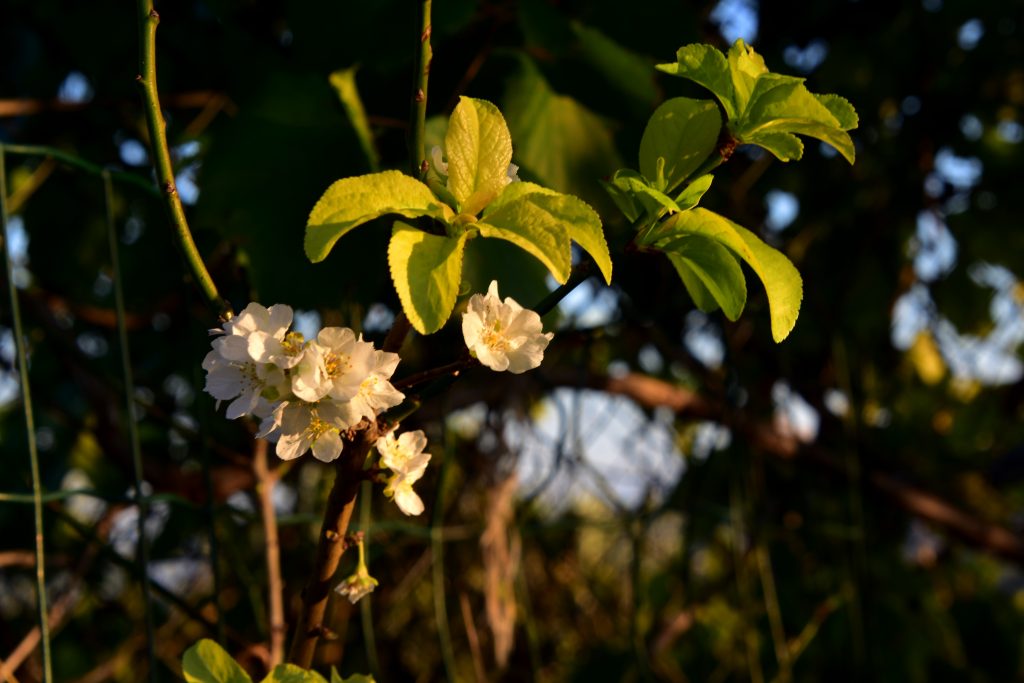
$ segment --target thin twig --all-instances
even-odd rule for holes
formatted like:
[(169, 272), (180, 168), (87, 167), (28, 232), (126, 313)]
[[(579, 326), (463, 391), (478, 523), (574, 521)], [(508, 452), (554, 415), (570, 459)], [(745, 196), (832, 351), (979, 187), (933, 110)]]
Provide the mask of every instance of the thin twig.
[(15, 283), (13, 259), (10, 250), (10, 237), (8, 231), (8, 219), (6, 203), (7, 191), (4, 151), (0, 146), (0, 229), (3, 235), (3, 246), (18, 362), (33, 491), (33, 504), (35, 535), (35, 550), (37, 607), (42, 648), (43, 680), (47, 683), (52, 680), (51, 656), (44, 562), (45, 557), (42, 506), (42, 488), (32, 406), (24, 331), (20, 313), (19, 299)]
[(480, 644), (479, 634), (474, 621), (468, 595), (465, 591), (459, 591), (459, 598), (460, 608), (466, 632), (473, 664), (475, 680), (478, 683), (486, 683), (487, 678), (485, 672)]
[(234, 316), (230, 305), (222, 299), (197, 249), (186, 219), (183, 206), (176, 189), (175, 178), (166, 136), (166, 124), (160, 106), (157, 86), (155, 37), (159, 19), (152, 0), (138, 0), (138, 14), (140, 41), (140, 73), (136, 78), (143, 91), (146, 118), (155, 172), (174, 231), (176, 240), (184, 255), (197, 284), (210, 305), (215, 308), (222, 319), (229, 319)]
[(105, 169), (101, 166), (59, 149), (50, 146), (0, 144), (4, 151), (9, 154), (25, 156), (37, 156), (47, 158), (51, 158), (98, 177), (108, 172), (112, 180), (122, 183), (131, 185), (155, 197), (160, 195), (159, 191), (144, 177), (134, 173)]
[(267, 569), (268, 584), (270, 655), (270, 668), (275, 667), (283, 661), (286, 626), (284, 619), (283, 596), (283, 586), (281, 574), (277, 519), (273, 501), (273, 493), (276, 482), (276, 475), (268, 468), (268, 441), (256, 438), (254, 452), (253, 469), (257, 482), (256, 488), (260, 502), (261, 514), (265, 537), (265, 558)]
[(149, 503), (143, 491), (143, 471), (137, 421), (135, 417), (134, 384), (126, 324), (122, 276), (119, 259), (118, 241), (113, 213), (113, 199), (112, 182), (109, 173), (104, 172), (102, 176), (103, 182), (107, 228), (114, 287), (115, 303), (125, 396), (125, 423), (128, 431), (132, 462), (134, 492), (138, 506), (137, 527), (137, 541), (138, 569), (143, 601), (143, 611), (149, 663), (150, 680), (157, 680), (157, 671), (155, 665), (155, 634), (148, 571), (149, 561), (146, 531)]

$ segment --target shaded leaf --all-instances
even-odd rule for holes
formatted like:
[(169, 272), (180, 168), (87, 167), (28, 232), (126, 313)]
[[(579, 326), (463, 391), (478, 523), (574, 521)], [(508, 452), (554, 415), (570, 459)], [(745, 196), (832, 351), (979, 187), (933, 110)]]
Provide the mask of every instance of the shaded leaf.
[[(710, 100), (697, 100), (679, 97), (668, 100), (657, 108), (647, 124), (641, 140), (639, 153), (640, 171), (658, 190), (673, 189), (699, 166), (715, 148), (722, 123), (718, 108)], [(659, 158), (664, 158), (663, 179), (659, 177)]]
[[(681, 237), (661, 247), (675, 267), (690, 291), (692, 285), (686, 283), (688, 278), (683, 269), (697, 277), (705, 290), (715, 301), (715, 308), (720, 306), (729, 320), (736, 320), (742, 312), (746, 302), (747, 293), (745, 280), (741, 267), (731, 252), (725, 246), (714, 240), (695, 233)], [(703, 291), (696, 297), (691, 290), (691, 294), (700, 309), (708, 312), (707, 302), (697, 298), (703, 298)]]
[(781, 161), (785, 162), (802, 159), (804, 146), (801, 140), (791, 133), (776, 133), (760, 132), (745, 137), (744, 142), (750, 144), (755, 144), (767, 150)]
[(773, 339), (778, 343), (786, 338), (792, 330), (798, 316), (802, 295), (802, 280), (798, 272), (786, 256), (766, 244), (750, 231), (715, 213), (699, 207), (673, 215), (665, 223), (665, 229), (659, 232), (659, 245), (666, 244), (688, 234), (698, 234), (717, 241), (748, 263), (762, 281), (768, 296)]
[(615, 202), (623, 201), (626, 208), (622, 211), (630, 221), (634, 221), (639, 217), (641, 208), (654, 217), (662, 209), (672, 212), (680, 211), (680, 207), (670, 197), (650, 186), (645, 178), (635, 171), (628, 169), (619, 169), (609, 181), (603, 182)]
[(388, 250), (388, 258), (393, 281), (404, 310), (414, 328), (422, 334), (430, 334), (440, 329), (450, 317), (459, 289), (466, 232), (455, 238), (430, 234), (396, 220)]
[[(485, 210), (481, 223), (476, 224), (483, 237), (496, 237), (513, 242), (538, 258), (552, 273), (559, 282), (565, 282), (571, 267), (571, 240), (579, 244), (594, 260), (607, 283), (611, 282), (612, 263), (599, 215), (581, 199), (532, 184), (519, 182), (509, 185), (503, 194)], [(551, 249), (561, 250), (555, 254)]]
[(459, 103), (451, 115), (445, 137), (445, 151), (448, 161), (448, 188), (460, 204), (460, 212), (475, 215), (488, 203), (497, 196), (508, 183), (508, 169), (512, 156), (512, 145), (509, 130), (501, 113), (495, 105), (484, 100), (465, 97), (460, 97)]
[(444, 205), (437, 199), (426, 185), (397, 171), (384, 172), (342, 179), (332, 184), (315, 205), (308, 219), (304, 244), (306, 254), (310, 261), (319, 262), (325, 258), (339, 238), (354, 228), (373, 219), (386, 214), (396, 214), (410, 218), (429, 215), (440, 218), (444, 215)]
[(187, 683), (252, 683), (251, 679), (238, 663), (217, 643), (209, 639), (202, 639), (185, 651), (182, 661), (183, 674)]
[(680, 210), (687, 210), (697, 205), (712, 184), (714, 177), (710, 174), (705, 174), (695, 179), (686, 186), (676, 197), (675, 202)]

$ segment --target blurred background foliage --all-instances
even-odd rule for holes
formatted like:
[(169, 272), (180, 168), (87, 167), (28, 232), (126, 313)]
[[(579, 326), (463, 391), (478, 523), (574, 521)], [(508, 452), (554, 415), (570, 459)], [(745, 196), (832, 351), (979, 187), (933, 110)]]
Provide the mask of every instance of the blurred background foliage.
[[(1024, 4), (1018, 0), (612, 2), (435, 0), (429, 109), (434, 136), (461, 93), (494, 100), (507, 115), (521, 177), (581, 195), (601, 212), (615, 259), (615, 285), (584, 284), (547, 321), (561, 330), (541, 370), (519, 378), (474, 371), (405, 425), (427, 429), (435, 459), (419, 488), (428, 505), (423, 518), (406, 519), (376, 491), (363, 502), (371, 571), (382, 585), (358, 608), (332, 603), (334, 636), (320, 648), (319, 665), (376, 673), (379, 680), (1024, 681), (1024, 438), (1022, 160), (1024, 149)], [(148, 520), (157, 627), (156, 660), (149, 661), (133, 560), (137, 537), (101, 179), (50, 158), (7, 152), (10, 250), (26, 320), (43, 479), (48, 491), (89, 489), (100, 496), (63, 496), (45, 508), (55, 676), (62, 681), (173, 680), (183, 649), (202, 636), (215, 637), (257, 675), (267, 666), (266, 568), (252, 470), (253, 426), (217, 416), (198, 369), (216, 321), (189, 281), (159, 203), (134, 185), (117, 183), (114, 196), (146, 479), (155, 496)], [(417, 20), (413, 3), (199, 1), (159, 5), (158, 74), (183, 201), (215, 280), (234, 304), (289, 302), (307, 332), (322, 324), (349, 324), (379, 342), (398, 308), (385, 266), (386, 220), (356, 230), (322, 265), (305, 262), (301, 244), (306, 213), (331, 181), (377, 168), (403, 168)], [(795, 261), (806, 282), (802, 316), (787, 342), (772, 344), (763, 292), (756, 290), (738, 323), (696, 312), (666, 259), (621, 251), (631, 236), (597, 182), (621, 166), (634, 166), (645, 119), (667, 96), (707, 94), (653, 70), (689, 41), (726, 46), (739, 36), (752, 43), (774, 71), (805, 76), (812, 91), (843, 94), (860, 112), (855, 167), (813, 142), (800, 163), (785, 164), (743, 148), (722, 168), (704, 204), (761, 233)], [(0, 141), (50, 146), (98, 165), (151, 177), (139, 95), (135, 14), (125, 3), (7, 0), (0, 9)], [(0, 655), (11, 667), (6, 680), (38, 681), (29, 507), (7, 495), (0, 502)], [(308, 458), (279, 467), (275, 499), (280, 521), (286, 614), (292, 622), (312, 556), (330, 469)], [(30, 490), (9, 308), (0, 309), (0, 426), (6, 494)], [(550, 289), (542, 268), (521, 252), (476, 240), (465, 270), (475, 292), (493, 279), (528, 306)], [(407, 341), (397, 377), (452, 360), (462, 341), (455, 330)], [(361, 141), (351, 93), (340, 99), (329, 75), (352, 71), (376, 153)]]

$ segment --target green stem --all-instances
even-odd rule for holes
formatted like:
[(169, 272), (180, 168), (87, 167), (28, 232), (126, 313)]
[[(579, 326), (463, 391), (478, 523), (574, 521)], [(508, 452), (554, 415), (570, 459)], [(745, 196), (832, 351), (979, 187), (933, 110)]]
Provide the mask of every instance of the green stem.
[[(372, 608), (372, 594), (364, 597), (360, 602), (361, 623), (363, 633), (365, 650), (371, 674), (375, 680), (382, 680), (376, 642)], [(363, 534), (363, 542), (360, 546), (360, 556), (365, 563), (364, 547), (368, 546), (370, 538), (372, 506), (373, 484), (367, 479), (361, 486), (361, 492), (359, 516), (359, 526)]]
[(159, 17), (153, 6), (153, 0), (138, 0), (138, 14), (140, 41), (140, 74), (136, 77), (143, 91), (146, 118), (156, 175), (175, 234), (175, 238), (187, 261), (192, 274), (209, 304), (216, 309), (222, 319), (227, 320), (234, 316), (229, 304), (222, 299), (198, 251), (187, 222), (182, 204), (176, 188), (173, 168), (166, 136), (166, 124), (160, 108), (157, 86), (155, 40)]
[(448, 681), (452, 682), (457, 681), (455, 662), (445, 598), (444, 545), (442, 532), (443, 528), (444, 500), (450, 464), (454, 454), (451, 439), (447, 438), (447, 429), (443, 427), (445, 435), (444, 446), (444, 458), (441, 465), (431, 525), (432, 581), (435, 617), (444, 665)]
[(37, 605), (40, 624), (40, 641), (42, 646), (43, 680), (48, 683), (52, 680), (51, 653), (44, 564), (44, 534), (42, 510), (42, 488), (31, 398), (24, 332), (20, 312), (19, 300), (14, 278), (14, 266), (11, 254), (6, 201), (7, 189), (4, 149), (0, 146), (0, 230), (2, 230), (4, 251), (18, 361), (33, 490), (33, 507), (34, 517)]
[(49, 157), (55, 159), (73, 167), (96, 176), (101, 176), (106, 172), (113, 180), (131, 185), (155, 197), (161, 195), (148, 179), (136, 174), (122, 171), (107, 170), (98, 165), (59, 149), (47, 146), (0, 144), (7, 153), (15, 155)]
[(126, 401), (125, 420), (127, 424), (132, 461), (135, 496), (138, 507), (137, 528), (137, 546), (139, 579), (142, 591), (145, 628), (147, 648), (150, 664), (149, 668), (150, 680), (158, 680), (155, 647), (155, 633), (148, 568), (149, 555), (145, 529), (145, 524), (150, 504), (143, 491), (143, 470), (137, 422), (134, 415), (134, 383), (127, 332), (122, 277), (113, 209), (112, 181), (108, 172), (102, 172), (108, 237), (113, 278), (116, 314)]
[(416, 60), (416, 80), (412, 94), (411, 111), (411, 137), (410, 144), (411, 176), (418, 178), (424, 177), (428, 167), (425, 145), (425, 126), (429, 75), (432, 58), (431, 35), (431, 0), (420, 0), (420, 23), (419, 48)]

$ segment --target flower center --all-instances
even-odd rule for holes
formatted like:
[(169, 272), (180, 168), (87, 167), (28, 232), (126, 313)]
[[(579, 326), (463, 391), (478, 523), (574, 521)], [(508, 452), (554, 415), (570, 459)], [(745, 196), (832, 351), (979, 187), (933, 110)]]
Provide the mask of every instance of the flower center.
[(348, 371), (350, 367), (350, 357), (346, 354), (337, 354), (330, 350), (325, 356), (324, 361), (324, 366), (328, 377), (334, 379)]
[(501, 331), (502, 325), (500, 320), (494, 322), (491, 328), (484, 331), (482, 338), (484, 344), (493, 351), (503, 352), (509, 350), (509, 340)]
[(288, 333), (282, 341), (282, 346), (286, 354), (290, 356), (295, 356), (301, 351), (304, 345), (304, 336), (299, 332), (293, 331)]

